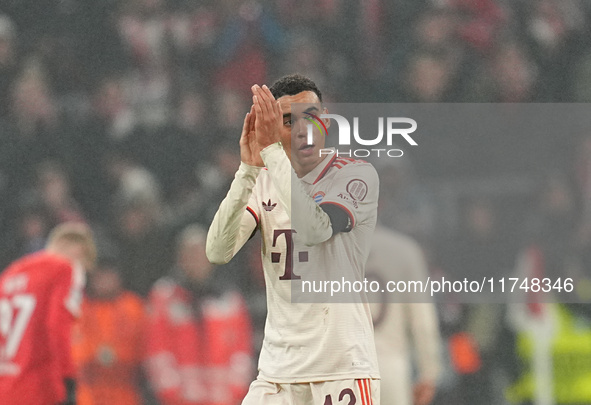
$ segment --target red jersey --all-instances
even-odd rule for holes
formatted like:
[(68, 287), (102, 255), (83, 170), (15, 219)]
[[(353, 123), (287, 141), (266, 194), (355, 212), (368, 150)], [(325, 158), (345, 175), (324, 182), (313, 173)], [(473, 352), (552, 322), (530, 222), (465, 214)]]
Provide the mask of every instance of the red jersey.
[(85, 276), (82, 267), (74, 266), (66, 259), (47, 252), (40, 252), (26, 256), (10, 265), (0, 276), (0, 403), (4, 405), (25, 405), (56, 404), (64, 400), (66, 395), (64, 378), (73, 378), (75, 374), (71, 353), (71, 334), (74, 321), (79, 314)]
[(167, 277), (156, 283), (150, 297), (150, 310), (148, 314), (148, 371), (151, 383), (163, 405), (233, 405), (239, 403), (247, 392), (249, 384), (253, 376), (252, 363), (251, 328), (250, 320), (243, 298), (236, 292), (228, 292), (216, 297), (203, 298), (198, 310), (189, 291)]

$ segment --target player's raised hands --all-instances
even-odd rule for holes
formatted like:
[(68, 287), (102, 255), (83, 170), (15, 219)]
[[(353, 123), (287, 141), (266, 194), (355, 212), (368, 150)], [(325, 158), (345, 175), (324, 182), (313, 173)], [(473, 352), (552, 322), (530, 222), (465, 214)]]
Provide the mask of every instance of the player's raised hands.
[(250, 112), (246, 114), (244, 121), (240, 142), (240, 149), (241, 161), (249, 165), (262, 167), (264, 164), (260, 155), (260, 148), (257, 142), (255, 131), (255, 127), (256, 115), (254, 111), (254, 105), (250, 108)]
[(281, 140), (282, 118), (282, 112), (278, 102), (275, 99), (271, 92), (266, 85), (261, 86), (255, 85), (252, 87), (254, 108), (257, 118), (255, 124), (256, 139), (261, 150), (268, 146)]

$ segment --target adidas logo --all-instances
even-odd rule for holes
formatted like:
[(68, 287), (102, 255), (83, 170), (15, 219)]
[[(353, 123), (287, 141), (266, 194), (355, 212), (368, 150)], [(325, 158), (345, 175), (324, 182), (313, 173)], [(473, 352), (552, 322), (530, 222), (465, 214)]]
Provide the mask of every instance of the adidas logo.
[(271, 204), (271, 200), (269, 199), (268, 203), (265, 203), (263, 200), (262, 204), (264, 209), (269, 212), (273, 210), (276, 207), (277, 203)]

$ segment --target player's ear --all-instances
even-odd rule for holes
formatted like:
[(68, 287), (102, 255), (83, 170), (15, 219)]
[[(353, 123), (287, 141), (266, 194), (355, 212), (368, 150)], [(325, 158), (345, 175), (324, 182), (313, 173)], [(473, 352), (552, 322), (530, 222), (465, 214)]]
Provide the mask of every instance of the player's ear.
[[(326, 128), (329, 128), (331, 120), (329, 118), (325, 118), (323, 119), (322, 119), (324, 123)], [(322, 114), (328, 114), (328, 110), (325, 106), (322, 111)]]

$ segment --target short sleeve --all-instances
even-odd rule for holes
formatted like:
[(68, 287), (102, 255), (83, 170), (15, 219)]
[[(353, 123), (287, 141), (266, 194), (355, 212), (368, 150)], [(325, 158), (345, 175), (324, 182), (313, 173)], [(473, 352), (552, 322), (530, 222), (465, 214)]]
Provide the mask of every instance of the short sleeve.
[(343, 166), (337, 167), (335, 176), (327, 189), (320, 205), (331, 204), (335, 205), (343, 209), (349, 217), (350, 222), (347, 231), (351, 230), (358, 224), (375, 217), (379, 192), (379, 181), (377, 173), (371, 164), (361, 161), (353, 161)]

